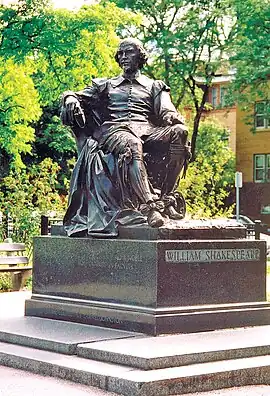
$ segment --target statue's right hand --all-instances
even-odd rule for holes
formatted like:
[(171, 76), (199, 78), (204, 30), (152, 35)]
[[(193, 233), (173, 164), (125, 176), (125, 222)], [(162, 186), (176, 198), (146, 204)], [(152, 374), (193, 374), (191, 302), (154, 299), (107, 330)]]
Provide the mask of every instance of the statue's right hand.
[(70, 124), (74, 124), (75, 116), (73, 115), (77, 112), (75, 111), (81, 109), (81, 108), (79, 100), (73, 96), (68, 96), (65, 101), (65, 105), (68, 117)]

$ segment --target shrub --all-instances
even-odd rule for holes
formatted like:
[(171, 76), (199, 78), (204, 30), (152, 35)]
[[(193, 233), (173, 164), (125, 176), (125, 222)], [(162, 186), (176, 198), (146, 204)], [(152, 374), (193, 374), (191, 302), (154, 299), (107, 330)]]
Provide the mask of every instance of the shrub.
[(233, 152), (228, 146), (228, 131), (214, 119), (209, 119), (201, 123), (197, 143), (197, 153), (196, 160), (190, 164), (188, 170), (186, 178), (182, 179), (178, 189), (182, 192), (186, 200), (188, 213), (194, 218), (226, 217), (232, 214), (233, 206), (227, 206), (227, 199), (231, 192), (234, 184), (235, 162), (235, 157)]
[(0, 274), (0, 291), (2, 292), (6, 292), (11, 290), (12, 288), (11, 275), (7, 273), (2, 273), (4, 274)]
[[(51, 211), (57, 214), (64, 212), (66, 202), (66, 198), (59, 195), (57, 189), (58, 186), (57, 175), (60, 169), (58, 165), (48, 158), (37, 165), (32, 165), (30, 168), (17, 171), (11, 171), (9, 175), (2, 180), (2, 185), (0, 193), (0, 211), (6, 215), (9, 214), (13, 224), (13, 228), (11, 236), (14, 241), (26, 243), (30, 255), (31, 254), (32, 236), (40, 234), (40, 222), (42, 214), (49, 215)], [(7, 237), (6, 228), (2, 223), (0, 229), (0, 236), (3, 241)]]

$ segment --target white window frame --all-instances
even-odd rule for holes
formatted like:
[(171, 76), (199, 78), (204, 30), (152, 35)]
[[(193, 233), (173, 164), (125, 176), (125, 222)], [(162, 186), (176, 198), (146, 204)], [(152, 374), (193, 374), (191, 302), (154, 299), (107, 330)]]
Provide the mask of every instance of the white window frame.
[[(254, 157), (254, 182), (257, 183), (269, 183), (270, 181), (270, 154), (255, 154)], [(260, 167), (256, 166), (256, 160), (257, 158), (261, 158), (262, 160), (262, 166)], [(259, 170), (263, 171), (263, 177), (261, 178), (257, 178), (257, 171), (261, 171)]]
[[(270, 106), (270, 101), (261, 101), (255, 103), (255, 112), (254, 117), (255, 129), (258, 130), (262, 129), (266, 129), (270, 128), (270, 115), (268, 107)], [(258, 125), (257, 121), (259, 117), (263, 117), (263, 125)], [(257, 109), (258, 105), (264, 105), (264, 110), (259, 112), (258, 111)]]
[[(212, 87), (211, 94), (211, 103), (213, 107), (213, 108), (217, 107), (218, 103), (218, 88), (216, 87)], [(215, 101), (214, 103), (214, 99), (215, 97)], [(215, 91), (215, 96), (214, 94)]]
[(220, 106), (223, 107), (225, 107), (225, 102), (224, 98), (225, 98), (227, 92), (227, 88), (223, 86), (220, 87), (219, 98)]

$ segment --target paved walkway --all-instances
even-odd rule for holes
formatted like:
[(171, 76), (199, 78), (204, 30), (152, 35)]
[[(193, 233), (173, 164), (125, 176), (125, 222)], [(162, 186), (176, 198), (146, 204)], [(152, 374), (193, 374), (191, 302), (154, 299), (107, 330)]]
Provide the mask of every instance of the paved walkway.
[[(0, 366), (0, 396), (43, 396), (48, 395), (52, 396), (56, 395), (75, 396), (117, 396), (116, 394), (92, 387), (78, 384), (56, 378), (46, 377), (28, 372), (7, 367)], [(9, 317), (19, 317), (24, 315), (24, 303), (25, 299), (30, 297), (31, 292), (15, 292), (11, 293), (0, 293), (0, 320), (4, 320)], [(259, 386), (253, 386), (225, 389), (208, 392), (202, 392), (185, 395), (186, 396), (270, 396), (270, 385), (261, 385)]]
[(60, 379), (49, 377), (45, 377), (24, 371), (2, 366), (0, 366), (0, 396), (43, 396), (47, 395), (54, 396), (58, 395), (71, 396), (117, 396), (116, 394), (101, 390), (97, 388), (87, 386), (74, 383)]
[(233, 388), (218, 390), (210, 392), (196, 393), (192, 394), (180, 395), (183, 396), (270, 396), (270, 386), (264, 385), (260, 386), (253, 386), (245, 387)]
[[(71, 396), (120, 396), (113, 393), (105, 391), (100, 389), (74, 383), (60, 379), (48, 377), (43, 377), (39, 375), (11, 368), (0, 366), (0, 396), (52, 396), (58, 395)], [(270, 386), (264, 385), (260, 386), (255, 386), (225, 389), (208, 392), (189, 394), (184, 396), (270, 396)], [(158, 394), (154, 396), (159, 396)]]

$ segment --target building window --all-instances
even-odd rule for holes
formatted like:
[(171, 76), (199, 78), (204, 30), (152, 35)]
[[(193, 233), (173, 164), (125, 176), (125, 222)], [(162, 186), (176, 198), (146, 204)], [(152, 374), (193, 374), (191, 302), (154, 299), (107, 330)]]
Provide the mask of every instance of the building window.
[(225, 105), (225, 97), (227, 92), (227, 88), (223, 87), (220, 87), (220, 105), (221, 107), (225, 107), (226, 103)]
[(270, 154), (257, 154), (255, 155), (254, 156), (254, 181), (258, 183), (263, 183), (270, 182)]
[(265, 129), (270, 128), (270, 120), (269, 122), (270, 116), (270, 102), (268, 101), (260, 101), (255, 104), (255, 128), (258, 129)]
[(217, 106), (217, 89), (218, 88), (214, 87), (212, 89), (212, 96), (211, 100), (212, 98), (211, 103), (214, 108), (215, 107)]

